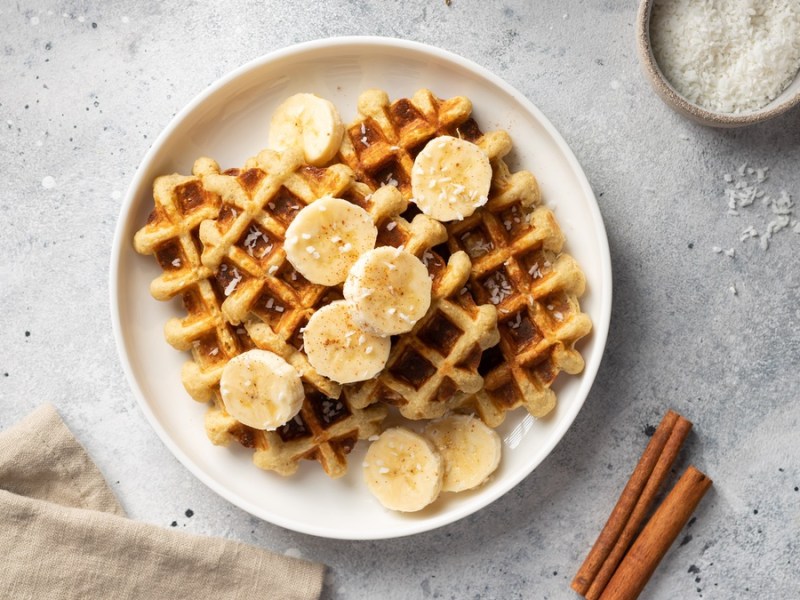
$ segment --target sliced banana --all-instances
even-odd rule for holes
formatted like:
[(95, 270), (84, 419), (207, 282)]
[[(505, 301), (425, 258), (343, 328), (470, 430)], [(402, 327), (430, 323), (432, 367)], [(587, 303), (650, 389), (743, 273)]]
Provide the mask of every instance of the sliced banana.
[(350, 269), (360, 255), (374, 247), (377, 237), (377, 230), (370, 216), (363, 208), (342, 199), (326, 196), (306, 206), (299, 212), (286, 230), (284, 247), (287, 258), (296, 270), (313, 283), (330, 286), (343, 283)]
[(445, 470), (442, 491), (457, 492), (474, 488), (483, 483), (498, 467), (502, 453), (500, 437), (495, 431), (487, 426), (479, 419), (471, 415), (452, 415), (429, 422), (422, 434), (431, 441), (444, 458)]
[(363, 465), (364, 477), (369, 490), (388, 509), (405, 512), (418, 511), (436, 500), (442, 488), (444, 467), (442, 458), (431, 442), (413, 431), (400, 427), (385, 430), (377, 440), (372, 443), (367, 451)]
[(411, 330), (416, 322), (426, 314), (431, 302), (431, 280), (426, 267), (416, 256), (399, 248), (381, 247), (364, 253), (350, 270), (343, 288), (344, 297), (353, 306), (353, 319), (368, 331), (384, 336), (400, 334)]
[(288, 98), (276, 110), (271, 120), (268, 141), (269, 148), (282, 152), (291, 149), (302, 148), (307, 163), (317, 166), (323, 166), (334, 157), (341, 143), (344, 131), (344, 125), (334, 105), (329, 101), (309, 93), (299, 93)]
[(281, 357), (269, 351), (253, 349), (235, 357), (228, 362), (223, 369), (220, 381), (220, 390), (223, 403), (227, 412), (240, 422), (255, 429), (266, 430), (273, 430), (283, 425), (295, 416), (302, 406), (305, 395), (300, 376), (296, 370)]
[(336, 301), (317, 310), (308, 321), (303, 333), (304, 348), (311, 366), (320, 374), (342, 384), (366, 380), (373, 377), (382, 370), (388, 359), (391, 345), (389, 338), (378, 336), (363, 330), (353, 320), (350, 307), (346, 301)]
[(479, 207), (487, 203), (492, 177), (492, 168), (487, 154), (478, 146), (470, 142), (449, 136), (441, 136), (430, 141), (415, 159), (411, 180), (413, 200), (424, 214), (443, 222), (463, 219), (471, 215)]

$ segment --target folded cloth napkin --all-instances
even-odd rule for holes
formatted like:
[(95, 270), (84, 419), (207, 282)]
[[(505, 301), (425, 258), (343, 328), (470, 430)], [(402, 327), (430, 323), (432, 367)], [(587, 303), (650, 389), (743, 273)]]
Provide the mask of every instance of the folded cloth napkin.
[(44, 405), (18, 424), (0, 435), (0, 599), (101, 599), (216, 600), (266, 598), (302, 600), (319, 598), (325, 566), (281, 555), (233, 541), (187, 534), (129, 520), (98, 469), (51, 405)]

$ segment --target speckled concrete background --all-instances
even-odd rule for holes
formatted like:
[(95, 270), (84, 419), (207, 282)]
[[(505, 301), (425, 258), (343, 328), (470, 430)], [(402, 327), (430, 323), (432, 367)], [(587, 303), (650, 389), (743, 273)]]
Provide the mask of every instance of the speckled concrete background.
[[(472, 1), (345, 2), (27, 2), (23, 0), (0, 7), (0, 158), (6, 175), (1, 201), (0, 427), (7, 427), (43, 401), (52, 401), (95, 459), (133, 518), (194, 532), (232, 538), (329, 564), (324, 598), (574, 598), (568, 585), (647, 440), (647, 432), (670, 406), (696, 422), (682, 462), (690, 460), (715, 479), (715, 485), (645, 591), (648, 598), (795, 598), (800, 596), (800, 446), (797, 442), (800, 416), (800, 235), (788, 228), (774, 235), (766, 252), (755, 239), (740, 240), (748, 225), (763, 233), (775, 214), (759, 201), (735, 216), (727, 215), (726, 180), (741, 164), (770, 168), (761, 188), (775, 198), (784, 190), (800, 201), (800, 111), (743, 131), (715, 131), (691, 124), (662, 106), (643, 79), (634, 53), (634, 1)], [(611, 244), (615, 295), (609, 344), (596, 384), (575, 424), (550, 457), (519, 486), (482, 512), (438, 531), (393, 541), (344, 543), (300, 535), (257, 520), (214, 495), (176, 461), (147, 424), (124, 380), (112, 339), (108, 301), (108, 264), (114, 224), (124, 192), (144, 152), (175, 112), (213, 80), (250, 59), (295, 42), (343, 34), (379, 34), (427, 42), (458, 53), (494, 71), (523, 92), (547, 114), (575, 151), (598, 195)]]

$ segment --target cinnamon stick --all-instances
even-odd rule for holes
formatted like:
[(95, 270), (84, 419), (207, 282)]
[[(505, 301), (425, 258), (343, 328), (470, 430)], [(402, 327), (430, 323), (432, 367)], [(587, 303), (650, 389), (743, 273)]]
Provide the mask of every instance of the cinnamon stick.
[(649, 478), (625, 525), (612, 549), (602, 565), (586, 594), (587, 600), (597, 600), (600, 596), (644, 523), (659, 491), (667, 477), (684, 441), (692, 429), (692, 423), (678, 414), (677, 420)]
[(712, 480), (691, 465), (682, 476), (649, 521), (631, 547), (601, 595), (599, 600), (635, 600), (643, 590), (657, 566), (688, 521), (701, 499), (712, 484)]
[[(666, 461), (671, 465), (685, 436), (676, 438), (665, 458), (661, 458), (679, 419), (683, 424), (681, 429), (691, 428), (691, 423), (670, 409), (664, 417), (652, 437), (621, 494), (604, 527), (571, 584), (573, 589), (581, 595), (586, 595), (609, 556), (618, 544), (620, 538), (634, 510), (640, 502), (643, 492), (659, 460)], [(653, 485), (660, 486), (662, 480), (658, 479)], [(648, 497), (648, 507), (652, 500)]]

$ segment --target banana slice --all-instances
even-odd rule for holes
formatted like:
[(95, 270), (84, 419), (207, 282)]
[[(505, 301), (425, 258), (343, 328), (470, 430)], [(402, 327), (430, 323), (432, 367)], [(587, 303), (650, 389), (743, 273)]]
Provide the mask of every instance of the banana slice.
[(370, 379), (382, 370), (388, 360), (391, 344), (389, 338), (377, 336), (363, 330), (353, 321), (349, 305), (344, 301), (336, 301), (316, 311), (309, 320), (304, 330), (303, 336), (304, 348), (311, 366), (320, 374), (342, 384)]
[(456, 492), (471, 489), (480, 485), (495, 471), (499, 464), (501, 456), (501, 442), (498, 434), (473, 415), (451, 415), (429, 422), (422, 434), (429, 439), (443, 456), (445, 467), (442, 491)]
[(306, 206), (298, 213), (287, 229), (284, 247), (287, 258), (297, 271), (313, 283), (330, 286), (340, 284), (345, 280), (350, 269), (360, 255), (374, 247), (377, 237), (377, 230), (369, 214), (359, 206), (338, 198), (326, 196)]
[(382, 336), (394, 335), (410, 331), (416, 322), (426, 314), (431, 302), (431, 281), (426, 266), (415, 256), (399, 248), (381, 247), (364, 253), (350, 270), (343, 288), (344, 297), (353, 306), (353, 319), (366, 330)]
[(363, 468), (366, 484), (371, 493), (388, 509), (405, 512), (411, 512), (420, 510), (435, 500), (441, 491), (444, 469), (442, 458), (430, 441), (420, 435), (405, 428), (397, 427), (385, 430), (370, 446), (365, 457)]
[(448, 136), (441, 136), (430, 141), (415, 159), (411, 180), (413, 200), (424, 214), (443, 222), (460, 220), (471, 215), (479, 207), (487, 203), (492, 177), (492, 170), (488, 155), (479, 147), (471, 142)]
[(298, 413), (303, 403), (305, 395), (300, 377), (296, 370), (281, 357), (271, 352), (258, 349), (253, 349), (235, 357), (228, 362), (223, 369), (220, 381), (220, 390), (223, 403), (227, 412), (240, 422), (255, 429), (266, 430), (273, 430), (289, 421)]
[(290, 97), (277, 108), (271, 120), (268, 141), (269, 148), (282, 152), (291, 149), (302, 148), (306, 162), (315, 166), (323, 166), (334, 157), (341, 143), (344, 131), (344, 125), (334, 105), (329, 101), (309, 93), (300, 93)]

